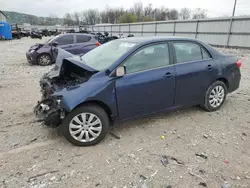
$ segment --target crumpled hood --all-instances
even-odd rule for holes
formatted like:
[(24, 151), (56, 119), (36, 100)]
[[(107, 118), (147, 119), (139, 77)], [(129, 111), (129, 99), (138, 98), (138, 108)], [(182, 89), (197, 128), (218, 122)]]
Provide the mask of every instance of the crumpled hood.
[(29, 50), (29, 51), (32, 50), (36, 50), (42, 47), (43, 46), (45, 45), (43, 44), (38, 43), (36, 44), (31, 46)]
[(46, 77), (47, 77), (51, 78), (56, 77), (60, 75), (60, 72), (63, 62), (66, 60), (90, 72), (97, 73), (95, 72), (99, 72), (98, 71), (88, 66), (81, 62), (81, 60), (80, 56), (75, 55), (60, 48), (57, 48), (58, 52), (57, 53), (57, 57), (55, 65), (47, 74), (46, 72)]

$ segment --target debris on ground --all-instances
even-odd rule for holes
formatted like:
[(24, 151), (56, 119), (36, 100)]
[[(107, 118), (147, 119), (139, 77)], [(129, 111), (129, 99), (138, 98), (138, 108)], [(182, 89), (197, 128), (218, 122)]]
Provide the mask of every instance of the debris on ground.
[(161, 139), (164, 140), (165, 140), (165, 136), (161, 136)]
[(208, 138), (209, 135), (205, 134), (203, 136), (204, 138)]
[(35, 138), (31, 140), (30, 143), (34, 142), (38, 139), (36, 138)]
[(140, 175), (140, 177), (142, 180), (146, 180), (147, 179), (144, 175)]
[(46, 176), (44, 175), (55, 173), (59, 171), (57, 170), (52, 170), (54, 171), (50, 171), (43, 173), (32, 176), (28, 178), (27, 182), (29, 182), (33, 179), (38, 178), (36, 177)]
[(195, 155), (204, 159), (205, 159), (209, 158), (203, 153), (199, 154), (195, 154)]
[(202, 174), (205, 174), (205, 170), (201, 169), (198, 171)]
[(175, 162), (180, 165), (184, 165), (186, 164), (182, 161), (174, 157), (170, 156), (163, 155), (161, 156), (162, 160), (161, 158), (161, 163), (165, 166), (167, 166), (169, 164), (169, 160), (175, 161)]
[(204, 182), (201, 182), (198, 184), (204, 187), (207, 187), (207, 184)]
[(96, 183), (95, 185), (96, 187), (102, 184), (99, 183)]
[(121, 137), (112, 132), (109, 132), (110, 135), (116, 139), (120, 139)]
[(246, 133), (242, 133), (242, 136), (247, 136), (247, 134)]
[(169, 159), (174, 160), (177, 164), (184, 165), (186, 164), (182, 161), (174, 157), (170, 157)]
[(229, 164), (229, 161), (228, 160), (224, 160), (225, 165), (226, 164)]
[(158, 169), (156, 172), (151, 175), (151, 177), (153, 177), (158, 173)]
[(246, 175), (245, 178), (246, 179), (250, 179), (250, 176)]
[(56, 180), (56, 176), (54, 176), (50, 178), (50, 181), (52, 181)]
[(163, 155), (161, 161), (161, 162), (165, 167), (169, 164), (168, 157), (165, 155)]

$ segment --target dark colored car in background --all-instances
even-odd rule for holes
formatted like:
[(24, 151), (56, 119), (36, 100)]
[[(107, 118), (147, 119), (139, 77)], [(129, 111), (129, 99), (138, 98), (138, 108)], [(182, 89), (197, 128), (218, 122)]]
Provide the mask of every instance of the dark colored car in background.
[(43, 44), (36, 44), (30, 47), (30, 48), (26, 54), (27, 59), (30, 64), (36, 64), (44, 66), (49, 65), (55, 62), (56, 56), (56, 55), (55, 51), (57, 47), (59, 47), (71, 53), (76, 55), (79, 54), (84, 54), (95, 48), (100, 45), (99, 44), (99, 43), (94, 35), (77, 33), (71, 33), (67, 34), (62, 34), (55, 37), (54, 37), (48, 41)]
[(72, 144), (80, 146), (87, 146), (96, 144), (102, 140), (108, 132), (110, 127), (114, 122), (148, 115), (164, 111), (168, 111), (196, 105), (199, 105), (208, 111), (214, 111), (219, 109), (223, 104), (228, 93), (235, 91), (239, 88), (241, 77), (240, 69), (241, 63), (236, 57), (222, 54), (210, 46), (198, 40), (178, 37), (149, 37), (135, 38), (131, 37), (112, 41), (104, 44), (82, 56), (76, 56), (70, 57), (66, 54), (50, 72), (43, 77), (40, 83), (43, 95), (43, 100), (39, 103), (35, 109), (36, 114), (44, 119), (46, 125), (56, 127), (60, 125), (63, 134)]
[(43, 36), (42, 35), (39, 31), (33, 31), (30, 33), (30, 37), (33, 39), (37, 39), (35, 38), (42, 39)]

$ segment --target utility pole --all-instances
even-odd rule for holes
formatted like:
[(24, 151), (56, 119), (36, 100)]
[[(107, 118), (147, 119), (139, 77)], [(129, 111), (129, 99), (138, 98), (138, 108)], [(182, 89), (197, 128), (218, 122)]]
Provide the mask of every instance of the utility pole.
[(235, 0), (233, 10), (232, 16), (233, 18), (235, 14), (236, 4), (237, 4), (237, 0)]
[(228, 34), (226, 45), (226, 47), (228, 47), (231, 33), (232, 26), (233, 20), (235, 13), (236, 6), (237, 2), (237, 0), (235, 0), (234, 3), (234, 5), (232, 15), (230, 22)]

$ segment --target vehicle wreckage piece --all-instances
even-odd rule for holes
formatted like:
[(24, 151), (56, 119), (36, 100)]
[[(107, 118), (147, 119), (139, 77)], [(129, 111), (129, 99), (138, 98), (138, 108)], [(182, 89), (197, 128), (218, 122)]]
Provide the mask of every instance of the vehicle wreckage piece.
[(65, 115), (65, 111), (60, 107), (60, 99), (52, 98), (47, 98), (49, 99), (45, 99), (40, 102), (39, 101), (37, 105), (34, 109), (34, 112), (36, 116), (40, 119), (44, 121), (45, 125), (52, 127), (56, 127), (60, 124), (62, 119), (64, 119)]

